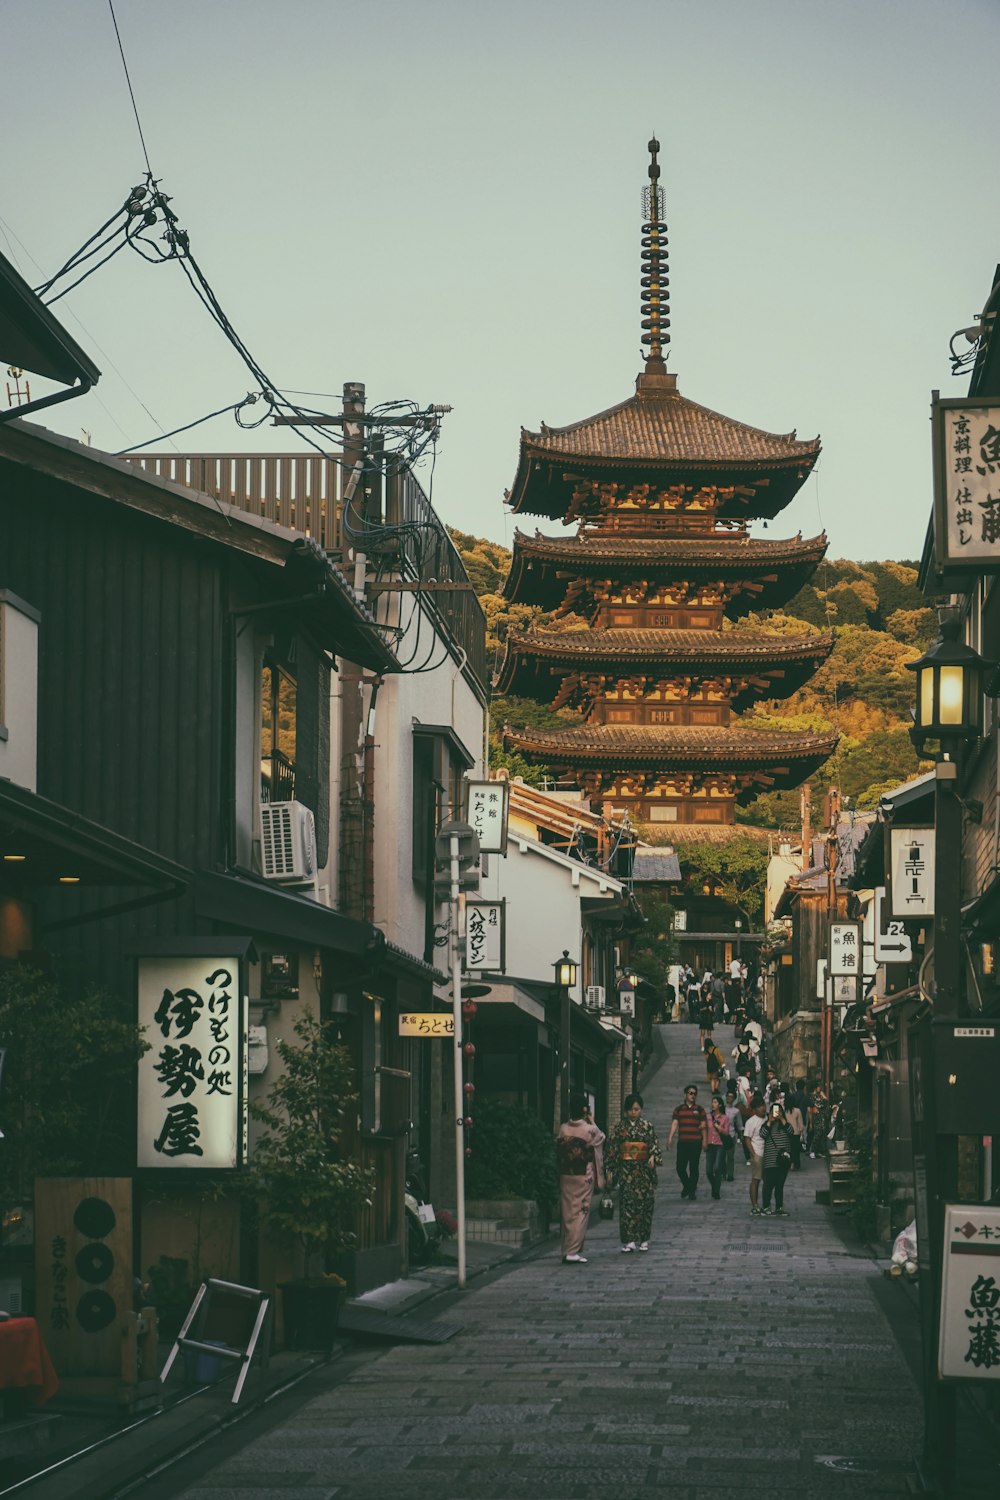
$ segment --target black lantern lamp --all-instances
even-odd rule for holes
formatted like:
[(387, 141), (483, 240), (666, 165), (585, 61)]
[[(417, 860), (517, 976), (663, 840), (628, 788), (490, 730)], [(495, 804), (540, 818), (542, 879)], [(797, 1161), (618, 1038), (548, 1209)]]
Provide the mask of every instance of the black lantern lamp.
[(906, 665), (917, 674), (916, 702), (911, 738), (919, 754), (927, 753), (928, 742), (938, 742), (941, 755), (951, 756), (961, 744), (980, 737), (985, 674), (996, 666), (984, 659), (976, 651), (959, 640), (961, 621), (956, 615), (942, 620), (940, 638), (916, 661)]
[(577, 963), (569, 958), (568, 950), (563, 950), (562, 956), (553, 965), (555, 972), (555, 981), (558, 988), (565, 989), (572, 989), (576, 986), (578, 968)]
[(639, 974), (632, 968), (627, 968), (624, 972), (622, 976), (626, 983), (634, 990), (637, 988), (639, 981)]

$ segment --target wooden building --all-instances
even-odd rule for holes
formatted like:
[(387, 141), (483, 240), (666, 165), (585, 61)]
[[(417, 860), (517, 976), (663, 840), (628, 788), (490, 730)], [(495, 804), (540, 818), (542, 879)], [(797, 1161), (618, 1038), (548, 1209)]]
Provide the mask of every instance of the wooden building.
[[(576, 709), (580, 723), (551, 731), (507, 730), (510, 744), (529, 759), (577, 782), (596, 805), (627, 811), (635, 821), (665, 825), (732, 825), (736, 804), (764, 790), (796, 785), (822, 763), (837, 743), (833, 735), (746, 728), (735, 717), (755, 701), (787, 696), (803, 684), (833, 648), (829, 634), (780, 636), (733, 625), (749, 611), (781, 606), (807, 581), (826, 550), (826, 537), (773, 541), (749, 536), (752, 520), (778, 516), (806, 479), (819, 454), (819, 441), (767, 433), (709, 410), (682, 396), (663, 359), (669, 328), (662, 194), (654, 140), (643, 230), (644, 341), (649, 353), (632, 398), (569, 427), (522, 431), (519, 466), (508, 499), (514, 513), (546, 516), (576, 530), (565, 537), (516, 534), (505, 596), (513, 602), (541, 605), (554, 614), (556, 627), (510, 635), (498, 682), (499, 691)], [(589, 629), (557, 627), (565, 615), (584, 619)]]

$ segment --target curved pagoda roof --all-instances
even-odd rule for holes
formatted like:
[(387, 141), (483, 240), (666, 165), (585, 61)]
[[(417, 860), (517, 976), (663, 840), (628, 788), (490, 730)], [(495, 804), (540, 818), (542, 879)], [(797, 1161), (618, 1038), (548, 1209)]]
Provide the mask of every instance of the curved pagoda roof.
[(502, 589), (503, 597), (552, 610), (564, 600), (569, 579), (595, 577), (626, 581), (647, 578), (655, 582), (684, 578), (699, 582), (745, 580), (759, 587), (743, 596), (743, 608), (778, 607), (790, 599), (804, 586), (825, 554), (828, 545), (825, 533), (810, 539), (773, 540), (750, 538), (744, 532), (723, 531), (706, 536), (639, 538), (595, 532), (563, 537), (528, 535), (517, 530), (514, 536), (511, 567)]
[(538, 698), (542, 672), (557, 680), (575, 673), (604, 676), (656, 671), (662, 676), (717, 673), (758, 678), (761, 691), (750, 696), (785, 697), (807, 681), (832, 650), (833, 636), (827, 633), (791, 637), (772, 634), (744, 634), (731, 631), (657, 628), (653, 629), (602, 629), (510, 634), (496, 684), (496, 692)]
[(682, 771), (729, 771), (734, 773), (761, 772), (775, 788), (797, 785), (821, 765), (835, 749), (839, 738), (836, 733), (784, 732), (733, 727), (589, 725), (554, 731), (505, 731), (505, 741), (529, 760), (572, 773), (591, 769), (622, 773), (639, 772), (662, 775)]
[(783, 435), (766, 432), (699, 405), (678, 393), (675, 375), (646, 370), (636, 381), (636, 395), (596, 415), (564, 427), (542, 426), (536, 433), (522, 428), (518, 468), (508, 499), (513, 511), (560, 518), (566, 514), (573, 490), (580, 479), (652, 484), (665, 489), (675, 485), (733, 487), (738, 491), (720, 506), (720, 517), (775, 516), (788, 504), (815, 464), (820, 452), (820, 438), (800, 442), (793, 431)]

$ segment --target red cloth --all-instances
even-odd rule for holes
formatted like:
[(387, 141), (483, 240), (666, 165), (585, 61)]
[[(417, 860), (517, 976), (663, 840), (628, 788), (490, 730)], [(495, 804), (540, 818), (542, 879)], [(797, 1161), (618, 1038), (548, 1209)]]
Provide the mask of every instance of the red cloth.
[(22, 1317), (0, 1322), (0, 1388), (21, 1388), (26, 1390), (29, 1404), (34, 1407), (41, 1407), (58, 1391), (59, 1383), (52, 1362), (41, 1338), (37, 1323), (34, 1318)]

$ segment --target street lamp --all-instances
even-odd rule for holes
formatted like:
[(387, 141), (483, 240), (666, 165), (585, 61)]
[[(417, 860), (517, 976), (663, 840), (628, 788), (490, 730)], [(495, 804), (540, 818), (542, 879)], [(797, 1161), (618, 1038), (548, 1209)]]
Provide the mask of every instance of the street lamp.
[(952, 1043), (956, 1021), (962, 1013), (962, 800), (959, 789), (959, 763), (964, 749), (980, 737), (985, 673), (993, 666), (959, 638), (962, 623), (956, 614), (942, 619), (939, 638), (909, 669), (916, 673), (916, 698), (911, 738), (918, 752), (935, 758), (935, 860), (933, 936), (933, 1011), (912, 1026), (910, 1044), (911, 1113), (920, 1259), (929, 1272), (927, 1294), (921, 1296), (924, 1404), (925, 1411), (923, 1462), (933, 1479), (948, 1484), (954, 1474), (956, 1457), (956, 1411), (954, 1387), (943, 1383), (938, 1373), (943, 1274), (945, 1203), (959, 1201), (959, 1138), (954, 1117), (946, 1121), (939, 1112), (944, 1100), (937, 1097), (940, 1066)]
[(562, 956), (553, 963), (556, 987), (560, 1002), (560, 1116), (563, 1121), (569, 1119), (570, 1081), (571, 1013), (571, 990), (576, 986), (578, 969), (577, 963), (569, 957), (568, 950), (563, 950)]

